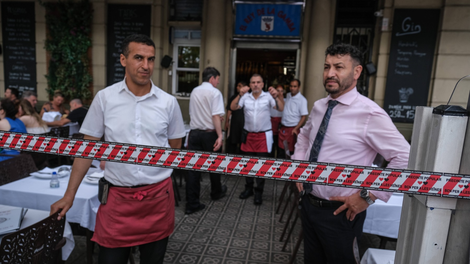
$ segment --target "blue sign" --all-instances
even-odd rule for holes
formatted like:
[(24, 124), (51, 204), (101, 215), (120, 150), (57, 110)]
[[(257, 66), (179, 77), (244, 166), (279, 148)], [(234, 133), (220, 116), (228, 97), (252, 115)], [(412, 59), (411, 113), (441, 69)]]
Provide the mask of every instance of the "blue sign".
[(235, 35), (254, 36), (267, 36), (290, 37), (300, 37), (300, 32), (302, 9), (302, 5), (272, 4), (237, 4), (236, 12)]

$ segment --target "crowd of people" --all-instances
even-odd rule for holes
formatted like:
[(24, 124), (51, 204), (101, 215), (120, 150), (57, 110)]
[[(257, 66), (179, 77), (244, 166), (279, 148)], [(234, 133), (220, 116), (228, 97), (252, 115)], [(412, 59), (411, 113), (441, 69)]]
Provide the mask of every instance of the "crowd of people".
[[(17, 88), (8, 87), (5, 92), (4, 97), (0, 103), (0, 130), (6, 131), (36, 134), (47, 134), (51, 127), (60, 127), (70, 123), (75, 123), (80, 127), (87, 113), (88, 109), (84, 107), (81, 100), (76, 98), (69, 102), (70, 109), (66, 109), (64, 104), (65, 98), (61, 91), (56, 91), (53, 96), (53, 100), (44, 104), (41, 110), (37, 110), (36, 107), (38, 100), (37, 96), (34, 92), (28, 91), (23, 92), (21, 96)], [(0, 161), (12, 158), (20, 153), (18, 151), (8, 150), (0, 148)], [(58, 120), (49, 120), (44, 117), (45, 113), (53, 114)]]
[[(301, 81), (297, 79), (263, 90), (266, 82), (260, 74), (253, 74), (248, 82), (237, 82), (236, 92), (224, 107), (222, 94), (218, 88), (220, 73), (215, 67), (207, 67), (202, 74), (202, 84), (192, 90), (189, 102), (190, 130), (188, 137), (188, 149), (211, 152), (221, 152), (223, 144), (223, 127), (226, 132), (225, 149), (227, 153), (255, 156), (370, 166), (377, 154), (382, 155), (390, 168), (406, 168), (410, 147), (384, 110), (371, 100), (357, 92), (356, 83), (362, 71), (362, 55), (356, 47), (346, 44), (333, 44), (326, 49), (323, 76), (323, 84), (328, 96), (315, 102), (309, 113), (306, 99), (301, 93)], [(37, 95), (26, 91), (21, 99), (16, 89), (8, 89), (0, 105), (0, 130), (34, 133), (44, 132), (48, 126), (61, 126), (71, 122), (78, 122), (85, 139), (164, 147), (181, 148), (186, 133), (180, 108), (176, 98), (154, 85), (151, 79), (155, 61), (155, 43), (146, 35), (132, 35), (123, 40), (120, 61), (125, 70), (124, 80), (98, 91), (88, 111), (79, 99), (70, 100), (70, 112), (64, 107), (64, 95), (55, 92), (52, 101), (43, 105), (40, 111), (36, 111)], [(132, 246), (140, 246), (141, 263), (162, 263), (169, 237), (174, 228), (174, 203), (170, 169), (112, 162), (105, 165), (104, 177), (99, 183), (101, 205), (98, 210), (93, 240), (100, 246), (99, 263), (126, 263)], [(367, 208), (377, 199), (388, 201), (390, 193), (308, 184), (297, 184), (301, 198), (299, 202), (304, 235), (305, 263), (359, 263), (358, 242), (361, 236)], [(68, 186), (63, 198), (51, 206), (51, 213), (61, 210), (59, 218), (63, 217), (72, 206), (75, 194), (91, 163), (90, 159), (75, 158)], [(200, 171), (189, 171), (186, 183), (186, 214), (190, 215), (205, 208), (200, 199)], [(254, 196), (253, 203), (259, 206), (263, 203), (264, 178), (245, 177), (245, 189), (239, 195), (240, 200)], [(219, 174), (210, 173), (211, 200), (223, 199), (229, 187), (223, 185)], [(60, 113), (65, 118), (45, 123), (40, 117), (50, 111)], [(315, 87), (306, 87), (302, 89), (319, 89)]]

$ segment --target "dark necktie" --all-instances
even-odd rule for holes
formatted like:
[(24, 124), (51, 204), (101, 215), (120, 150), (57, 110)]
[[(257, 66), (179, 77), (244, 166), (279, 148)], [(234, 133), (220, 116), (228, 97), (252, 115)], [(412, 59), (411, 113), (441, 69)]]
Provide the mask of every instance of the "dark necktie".
[[(310, 152), (309, 161), (312, 162), (317, 162), (318, 157), (322, 144), (324, 137), (326, 133), (327, 129), (329, 123), (333, 108), (338, 104), (338, 101), (332, 100), (331, 99), (328, 103), (328, 107), (326, 111), (320, 126), (317, 133), (313, 144)], [(311, 184), (305, 183), (304, 184), (304, 189), (308, 194), (311, 190)]]

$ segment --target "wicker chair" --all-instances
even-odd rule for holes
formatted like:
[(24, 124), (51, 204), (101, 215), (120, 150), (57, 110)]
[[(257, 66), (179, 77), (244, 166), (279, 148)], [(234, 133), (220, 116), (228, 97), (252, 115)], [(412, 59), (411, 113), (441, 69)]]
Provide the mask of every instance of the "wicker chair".
[(56, 213), (35, 224), (11, 234), (4, 236), (0, 245), (0, 263), (15, 263), (19, 264), (28, 263), (34, 264), (53, 263), (61, 263), (61, 249), (65, 244), (65, 238), (63, 238), (65, 223), (65, 217), (57, 221), (58, 213)]
[(4, 155), (7, 156), (12, 156), (12, 158), (0, 162), (0, 185), (3, 185), (26, 177), (32, 172), (34, 172), (38, 170), (32, 157), (28, 153), (17, 155)]

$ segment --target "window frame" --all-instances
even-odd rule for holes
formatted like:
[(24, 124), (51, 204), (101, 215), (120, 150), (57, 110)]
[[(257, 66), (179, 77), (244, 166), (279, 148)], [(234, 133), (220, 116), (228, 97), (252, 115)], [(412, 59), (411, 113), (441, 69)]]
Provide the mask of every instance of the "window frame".
[(201, 40), (199, 39), (175, 39), (173, 47), (173, 55), (174, 61), (172, 69), (172, 94), (175, 95), (180, 96), (177, 91), (178, 91), (178, 72), (198, 72), (199, 74), (200, 70), (201, 60), (199, 62), (199, 68), (182, 68), (178, 67), (178, 53), (179, 47), (183, 46), (186, 47), (199, 47), (199, 56), (201, 53)]

